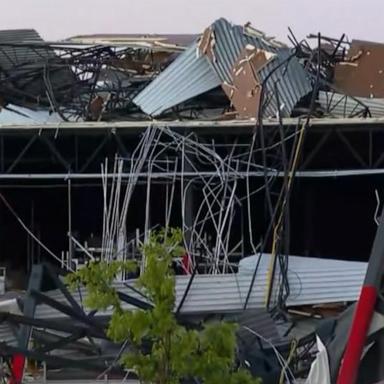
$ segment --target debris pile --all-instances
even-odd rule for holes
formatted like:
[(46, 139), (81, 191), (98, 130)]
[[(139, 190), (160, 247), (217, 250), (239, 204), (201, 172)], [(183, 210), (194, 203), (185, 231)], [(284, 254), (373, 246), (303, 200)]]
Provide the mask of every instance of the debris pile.
[[(384, 117), (384, 73), (381, 64), (384, 48), (382, 44), (312, 35), (300, 41), (290, 32), (290, 45), (284, 44), (247, 24), (241, 27), (220, 18), (198, 35), (149, 36), (133, 35), (108, 35), (78, 36), (59, 42), (44, 41), (35, 30), (0, 31), (0, 122), (7, 132), (26, 128), (37, 131), (23, 146), (0, 143), (8, 151), (1, 174), (23, 179), (59, 179), (63, 176), (48, 162), (37, 167), (39, 174), (32, 168), (36, 157), (20, 166), (20, 162), (34, 142), (42, 143), (65, 171), (64, 178), (68, 194), (68, 237), (61, 258), (44, 245), (39, 236), (33, 238), (62, 269), (32, 262), (28, 291), (0, 303), (0, 354), (15, 373), (19, 358), (45, 362), (37, 371), (50, 379), (79, 379), (79, 373), (90, 379), (107, 370), (108, 378), (123, 378), (125, 374), (115, 358), (128, 346), (111, 343), (105, 328), (113, 313), (109, 310), (94, 312), (82, 306), (87, 291), (82, 287), (71, 293), (60, 278), (63, 271), (81, 268), (88, 260), (125, 261), (141, 257), (138, 251), (150, 232), (161, 226), (170, 228), (176, 221), (183, 231), (185, 255), (175, 261), (175, 312), (179, 321), (195, 327), (208, 319), (236, 321), (240, 326), (238, 334), (238, 361), (266, 383), (296, 383), (307, 375), (314, 360), (308, 383), (324, 378), (324, 383), (336, 383), (353, 318), (353, 308), (369, 270), (381, 271), (370, 263), (315, 257), (307, 244), (302, 256), (292, 256), (290, 247), (291, 233), (290, 199), (295, 178), (321, 178), (382, 173), (382, 169), (373, 169), (373, 155), (377, 155), (377, 168), (383, 160), (381, 148), (369, 154), (369, 166), (365, 162), (365, 143), (356, 149), (335, 126), (350, 123), (352, 118)], [(81, 244), (72, 225), (72, 180), (99, 179), (103, 198), (102, 232)], [(336, 133), (364, 169), (341, 168), (330, 154), (327, 163), (305, 169), (332, 133)], [(134, 288), (134, 278), (123, 273), (115, 283), (123, 309), (146, 310), (154, 308), (141, 290)], [(376, 288), (367, 312), (374, 320), (366, 334), (372, 342), (368, 357), (382, 347), (383, 316), (373, 308), (382, 285), (376, 275), (368, 288)], [(316, 138), (313, 152), (305, 148), (313, 117), (329, 128), (321, 139)], [(370, 367), (368, 358), (363, 357), (359, 383), (370, 384), (384, 377)], [(384, 221), (378, 219), (380, 200), (374, 215), (379, 228), (373, 255), (383, 254)], [(19, 224), (33, 237), (33, 232), (1, 194), (1, 199)], [(79, 137), (67, 136), (81, 131), (85, 138), (79, 152)], [(59, 123), (64, 120), (71, 124), (52, 124), (55, 133), (46, 132), (48, 122)], [(118, 127), (130, 134), (124, 142)], [(117, 151), (109, 148), (110, 138), (116, 142)], [(100, 142), (91, 137), (97, 131), (102, 136)], [(17, 165), (23, 173), (10, 174)], [(143, 256), (138, 269), (146, 268)], [(5, 288), (5, 269), (0, 278)]]
[(33, 30), (0, 31), (0, 99), (2, 108), (29, 117), (29, 112), (19, 110), (16, 106), (35, 111), (44, 111), (55, 115), (59, 121), (76, 121), (174, 119), (252, 119), (294, 117), (307, 114), (318, 117), (378, 117), (384, 114), (383, 73), (381, 59), (384, 55), (384, 44), (353, 40), (349, 42), (344, 35), (339, 40), (317, 35), (309, 35), (308, 39), (317, 41), (316, 48), (305, 39), (299, 42), (291, 32), (289, 47), (247, 24), (243, 26), (235, 25), (224, 19), (218, 19), (199, 36), (191, 35), (160, 36), (120, 35), (77, 36), (60, 42), (46, 42)]

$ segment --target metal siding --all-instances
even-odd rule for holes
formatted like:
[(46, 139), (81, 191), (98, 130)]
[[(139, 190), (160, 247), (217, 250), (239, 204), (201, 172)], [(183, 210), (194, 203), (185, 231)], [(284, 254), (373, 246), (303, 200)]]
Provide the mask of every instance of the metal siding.
[[(284, 339), (279, 332), (277, 327), (270, 314), (266, 309), (252, 309), (233, 314), (229, 314), (222, 316), (223, 321), (236, 322), (238, 326), (237, 334), (240, 339), (246, 342), (246, 344), (254, 346), (255, 341), (259, 339), (254, 335), (250, 334), (244, 327), (247, 327), (255, 331), (267, 340), (275, 344), (281, 343)], [(262, 342), (263, 345), (266, 344)]]
[(194, 43), (160, 74), (138, 95), (134, 98), (133, 102), (141, 108), (146, 114), (154, 116), (158, 115), (170, 108), (183, 102), (217, 87), (221, 84), (220, 79), (212, 69), (207, 60), (203, 57), (198, 57), (197, 43)]
[[(44, 42), (38, 33), (32, 29), (22, 29), (18, 30), (8, 30), (0, 31), (0, 80), (8, 80), (13, 79), (17, 87), (30, 94), (37, 95), (45, 91), (45, 87), (43, 79), (43, 70), (47, 62), (56, 56), (54, 50), (48, 46), (30, 46), (24, 45), (30, 43), (40, 43)], [(51, 84), (54, 91), (57, 87), (66, 86), (73, 82), (74, 76), (69, 66), (63, 66), (51, 65), (48, 73)]]
[[(279, 113), (284, 117), (290, 116), (292, 110), (298, 101), (313, 89), (304, 69), (295, 56), (290, 60), (288, 65), (283, 65), (275, 71), (278, 66), (291, 54), (291, 50), (284, 48), (277, 48), (273, 42), (259, 36), (252, 36), (244, 33), (244, 27), (230, 24), (226, 19), (220, 19), (212, 24), (211, 28), (215, 38), (215, 44), (213, 48), (214, 58), (212, 63), (206, 55), (199, 56), (197, 41), (181, 55), (134, 99), (134, 103), (138, 105), (145, 113), (154, 116), (158, 115), (169, 108), (212, 89), (225, 82), (232, 84), (232, 68), (241, 53), (249, 43), (259, 49), (263, 49), (277, 55), (259, 73), (261, 80), (265, 80), (271, 71), (274, 71), (266, 85), (266, 94), (274, 94), (274, 83), (279, 82), (280, 102), (285, 106)], [(273, 98), (271, 103), (265, 109), (265, 117), (277, 116), (276, 100)]]
[(7, 343), (8, 345), (15, 346), (17, 345), (17, 340), (15, 332), (11, 326), (5, 322), (1, 323), (0, 324), (0, 343)]
[(270, 75), (269, 79), (266, 83), (266, 94), (273, 94), (271, 102), (266, 107), (264, 111), (264, 117), (273, 117), (277, 116), (277, 109), (275, 94), (275, 83), (278, 83), (280, 103), (285, 107), (279, 111), (282, 117), (289, 117), (294, 107), (301, 98), (311, 92), (312, 87), (304, 69), (296, 57), (292, 57), (287, 65), (282, 65), (277, 70), (276, 68), (290, 57), (293, 51), (287, 48), (278, 48), (271, 42), (261, 37), (248, 35), (244, 34), (244, 28), (240, 26), (231, 24), (224, 19), (219, 19), (211, 26), (215, 36), (215, 44), (213, 48), (216, 60), (211, 64), (215, 69), (223, 82), (232, 83), (232, 68), (241, 53), (248, 44), (275, 54), (276, 56), (258, 73), (262, 82)]
[(43, 42), (43, 40), (35, 30), (31, 29), (22, 29), (18, 30), (6, 30), (0, 31), (0, 67), (6, 71), (16, 65), (31, 62), (40, 61), (44, 59), (44, 57), (51, 57), (55, 54), (50, 49), (40, 48), (34, 48), (23, 46), (15, 46), (3, 45), (1, 44), (14, 43)]
[[(349, 301), (355, 301), (359, 294), (365, 275), (367, 264), (334, 260), (328, 260), (290, 256), (288, 277), (290, 286), (290, 295), (287, 301), (287, 306), (304, 305)], [(192, 284), (182, 308), (181, 312), (185, 314), (220, 313), (238, 312), (242, 310), (245, 302), (252, 278), (252, 268), (247, 272), (243, 263), (238, 274), (210, 275), (197, 275)], [(268, 255), (260, 265), (248, 304), (247, 309), (257, 309), (265, 307), (266, 288), (269, 262)], [(190, 278), (189, 276), (176, 276), (176, 308), (183, 296)], [(64, 317), (60, 313), (44, 305), (37, 306), (36, 317), (47, 318)], [(123, 292), (138, 298), (142, 298), (121, 283), (116, 283), (116, 288)], [(61, 293), (56, 290), (48, 294), (58, 300), (66, 302)], [(280, 277), (276, 274), (272, 300), (277, 300), (277, 282)], [(111, 311), (97, 313), (100, 317), (110, 315)], [(125, 309), (134, 309), (131, 305), (124, 304)], [(75, 292), (74, 297), (80, 302), (79, 294)], [(82, 298), (87, 293), (82, 289)]]
[(276, 53), (277, 49), (273, 45), (258, 37), (244, 34), (244, 27), (237, 25), (233, 25), (226, 20), (222, 18), (216, 21), (212, 24), (212, 28), (215, 38), (215, 44), (213, 48), (216, 60), (212, 64), (223, 82), (232, 83), (232, 67), (247, 44), (250, 44), (254, 46), (258, 49), (263, 49), (269, 52)]
[[(360, 105), (352, 98), (342, 94), (330, 92), (320, 91), (318, 96), (318, 100), (321, 106), (325, 111), (329, 115), (340, 118), (347, 117), (356, 112), (364, 108)], [(384, 117), (384, 99), (380, 98), (370, 98), (356, 97), (355, 99), (361, 101), (364, 105), (368, 107), (371, 113), (372, 117)]]

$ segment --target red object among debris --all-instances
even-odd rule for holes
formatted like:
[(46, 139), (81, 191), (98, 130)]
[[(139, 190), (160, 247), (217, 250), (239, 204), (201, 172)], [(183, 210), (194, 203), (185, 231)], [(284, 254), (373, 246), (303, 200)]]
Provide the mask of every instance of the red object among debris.
[(15, 354), (12, 358), (12, 372), (11, 370), (12, 375), (10, 379), (8, 384), (18, 384), (22, 383), (25, 360), (25, 356), (21, 354)]
[(185, 275), (186, 274), (191, 274), (192, 270), (191, 260), (189, 255), (187, 254), (185, 254), (182, 258), (182, 267)]
[(359, 300), (356, 307), (349, 338), (339, 373), (337, 384), (353, 384), (356, 382), (358, 370), (365, 342), (373, 314), (375, 305), (377, 298), (377, 289), (373, 286), (366, 285), (362, 288)]

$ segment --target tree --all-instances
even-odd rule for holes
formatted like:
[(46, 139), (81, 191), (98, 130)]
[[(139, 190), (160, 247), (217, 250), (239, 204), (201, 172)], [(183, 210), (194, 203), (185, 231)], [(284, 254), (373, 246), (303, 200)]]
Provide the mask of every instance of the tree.
[(87, 289), (86, 305), (93, 309), (104, 310), (112, 306), (113, 312), (108, 327), (107, 335), (115, 342), (120, 343), (129, 340), (131, 351), (124, 354), (121, 361), (124, 366), (135, 371), (142, 384), (177, 384), (184, 380), (194, 379), (205, 384), (258, 384), (260, 380), (252, 378), (249, 372), (243, 369), (235, 369), (236, 324), (221, 322), (203, 325), (201, 330), (188, 329), (179, 324), (174, 313), (175, 301), (175, 277), (171, 265), (174, 258), (182, 255), (184, 251), (180, 245), (182, 237), (181, 230), (171, 229), (167, 232), (163, 231), (152, 234), (141, 250), (146, 264), (145, 269), (137, 280), (137, 286), (153, 305), (152, 309), (146, 310), (139, 309), (131, 310), (123, 309), (113, 282), (119, 273), (137, 268), (134, 262), (93, 262), (73, 274), (69, 275), (68, 281), (71, 285), (81, 282)]

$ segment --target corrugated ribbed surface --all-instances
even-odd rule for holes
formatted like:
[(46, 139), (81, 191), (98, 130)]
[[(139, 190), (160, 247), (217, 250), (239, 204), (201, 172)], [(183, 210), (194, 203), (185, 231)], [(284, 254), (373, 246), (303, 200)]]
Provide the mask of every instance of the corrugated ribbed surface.
[(15, 346), (17, 343), (17, 341), (15, 331), (16, 330), (12, 329), (10, 325), (4, 322), (5, 323), (0, 323), (0, 343), (4, 342), (6, 344)]
[(31, 29), (21, 29), (19, 30), (6, 30), (0, 31), (0, 67), (5, 70), (8, 70), (16, 65), (31, 62), (44, 60), (44, 57), (51, 57), (55, 54), (48, 49), (42, 48), (32, 48), (24, 46), (16, 46), (2, 45), (9, 43), (43, 42), (43, 40), (35, 30)]
[[(28, 46), (29, 43), (40, 43), (44, 41), (34, 29), (23, 29), (21, 30), (10, 30), (0, 31), (0, 80), (10, 80), (15, 84), (17, 88), (35, 96), (45, 94), (44, 73), (45, 67), (48, 61), (55, 58), (55, 52), (51, 47), (33, 46)], [(47, 75), (52, 87), (53, 91), (61, 87), (65, 87), (72, 83), (74, 75), (69, 66), (55, 65), (50, 63)]]
[(272, 42), (265, 39), (260, 35), (252, 35), (244, 33), (244, 27), (233, 25), (224, 19), (219, 19), (211, 26), (215, 37), (215, 42), (214, 49), (215, 59), (212, 64), (223, 82), (232, 83), (232, 69), (234, 64), (245, 47), (249, 44), (254, 46), (258, 49), (262, 49), (277, 55), (264, 67), (259, 72), (260, 80), (263, 81), (269, 77), (265, 85), (265, 101), (270, 96), (270, 101), (263, 112), (265, 117), (275, 117), (278, 113), (278, 111), (275, 94), (275, 82), (279, 90), (280, 112), (282, 117), (290, 117), (292, 110), (299, 100), (306, 95), (312, 90), (311, 84), (307, 77), (304, 69), (298, 61), (296, 57), (289, 58), (292, 52), (287, 48), (281, 48)]
[[(367, 263), (363, 262), (354, 262), (330, 259), (314, 258), (295, 256), (290, 255), (288, 263), (288, 278), (290, 289), (290, 295), (287, 301), (288, 306), (349, 301), (356, 301), (364, 279), (367, 267)], [(260, 260), (258, 268), (258, 276), (262, 277), (267, 275), (270, 267), (271, 255), (267, 254), (247, 257), (241, 261), (239, 265), (239, 275), (246, 275), (251, 276), (255, 268), (257, 260)], [(276, 269), (275, 282), (279, 277), (279, 263), (276, 263)]]
[[(353, 98), (346, 96), (342, 94), (331, 92), (320, 91), (318, 96), (318, 100), (321, 106), (325, 111), (329, 115), (340, 118), (351, 117), (364, 109), (365, 106), (368, 107), (372, 117), (384, 117), (384, 99), (376, 98), (365, 98), (359, 97)], [(359, 100), (364, 106), (359, 103), (355, 100)]]
[[(311, 91), (312, 87), (303, 68), (294, 56), (288, 62), (287, 60), (291, 53), (289, 49), (280, 47), (275, 43), (266, 39), (260, 34), (252, 34), (246, 33), (243, 27), (231, 24), (224, 19), (218, 19), (211, 27), (215, 41), (213, 48), (214, 56), (212, 63), (205, 54), (198, 57), (197, 46), (195, 42), (187, 51), (182, 54), (162, 73), (133, 100), (146, 113), (153, 116), (158, 115), (169, 108), (216, 87), (224, 82), (232, 84), (232, 69), (240, 54), (249, 43), (259, 49), (263, 49), (277, 55), (259, 72), (262, 82), (273, 72), (266, 84), (266, 96), (273, 95), (275, 91), (275, 83), (278, 83), (280, 102), (280, 113), (283, 117), (290, 116), (292, 109), (300, 99)], [(264, 111), (265, 117), (277, 116), (276, 100), (273, 96)]]
[(232, 321), (238, 324), (237, 336), (249, 345), (255, 346), (255, 343), (258, 338), (243, 327), (247, 327), (253, 330), (266, 339), (276, 345), (284, 340), (279, 333), (276, 326), (269, 313), (264, 309), (256, 309), (254, 310), (247, 310), (237, 314), (230, 314), (223, 317), (223, 321)]
[[(264, 100), (271, 100), (266, 102), (263, 114), (266, 117), (277, 117), (279, 112), (282, 117), (287, 117), (291, 116), (292, 111), (297, 103), (305, 96), (312, 91), (312, 87), (303, 68), (296, 57), (292, 57), (292, 52), (288, 49), (281, 49), (273, 60), (266, 65), (259, 73), (262, 81), (264, 81), (271, 74), (265, 84), (265, 93)], [(277, 102), (275, 88), (277, 88), (279, 93), (279, 99), (280, 105), (277, 107)]]
[(214, 22), (211, 27), (214, 35), (215, 41), (213, 49), (215, 59), (212, 63), (213, 66), (223, 82), (232, 83), (232, 67), (247, 44), (250, 44), (254, 46), (258, 49), (262, 49), (273, 53), (277, 53), (278, 47), (260, 36), (253, 34), (246, 34), (243, 27), (238, 25), (234, 25), (230, 23), (225, 19), (221, 18)]
[[(337, 302), (346, 301), (356, 301), (367, 269), (367, 263), (354, 263), (335, 260), (318, 259), (290, 256), (288, 277), (290, 286), (290, 295), (287, 301), (288, 306)], [(181, 311), (186, 314), (240, 312), (243, 308), (252, 277), (253, 266), (247, 269), (244, 261), (240, 269), (242, 273), (221, 275), (196, 275)], [(247, 307), (249, 309), (265, 308), (265, 302), (267, 278), (268, 274), (269, 256), (265, 255), (262, 259)], [(176, 306), (181, 301), (189, 281), (189, 276), (177, 276), (176, 283)], [(60, 313), (46, 306), (39, 306), (36, 313), (37, 317), (48, 318), (63, 317)], [(121, 291), (139, 298), (140, 296), (124, 286), (121, 282), (115, 285)], [(276, 284), (271, 300), (276, 300), (279, 275), (275, 274)], [(65, 301), (60, 292), (55, 291), (49, 294), (60, 301)], [(249, 266), (255, 265), (251, 258), (247, 262)], [(78, 293), (74, 293), (75, 298), (80, 301)], [(110, 312), (97, 314), (100, 315), (110, 315)], [(86, 294), (83, 289), (82, 296)], [(125, 305), (127, 309), (132, 307)]]
[(208, 91), (220, 85), (220, 79), (212, 69), (206, 58), (198, 57), (197, 44), (195, 43), (184, 52), (154, 80), (133, 100), (146, 114), (154, 116), (158, 115), (168, 109), (185, 101)]

